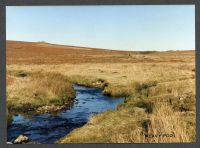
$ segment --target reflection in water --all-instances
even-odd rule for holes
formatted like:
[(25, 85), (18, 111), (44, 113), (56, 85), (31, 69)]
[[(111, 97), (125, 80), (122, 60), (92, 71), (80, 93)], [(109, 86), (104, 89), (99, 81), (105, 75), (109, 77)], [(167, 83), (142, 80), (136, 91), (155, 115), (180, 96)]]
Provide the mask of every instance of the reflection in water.
[(74, 88), (76, 92), (76, 97), (73, 106), (67, 110), (63, 111), (56, 115), (46, 114), (37, 115), (29, 117), (24, 116), (20, 115), (13, 116), (13, 120), (12, 124), (8, 129), (8, 141), (11, 141), (18, 137), (21, 134), (26, 135), (32, 141), (43, 143), (53, 143), (57, 140), (63, 137), (74, 129), (82, 126), (88, 121), (92, 114), (101, 112), (105, 111), (109, 109), (115, 109), (117, 105), (123, 102), (124, 98), (114, 98), (102, 95), (102, 90), (95, 88), (91, 88), (75, 85), (74, 84)]

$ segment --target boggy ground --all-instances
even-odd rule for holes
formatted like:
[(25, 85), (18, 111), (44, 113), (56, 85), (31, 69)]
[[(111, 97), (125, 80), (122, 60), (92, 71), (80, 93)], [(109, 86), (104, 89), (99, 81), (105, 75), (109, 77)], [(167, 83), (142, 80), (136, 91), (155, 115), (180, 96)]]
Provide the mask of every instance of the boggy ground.
[[(68, 135), (59, 140), (58, 143), (130, 143), (140, 143), (181, 142), (194, 142), (196, 135), (195, 129), (196, 125), (195, 120), (195, 51), (178, 51), (156, 52), (128, 52), (66, 46), (55, 45), (46, 43), (35, 43), (17, 42), (9, 41), (7, 44), (7, 97), (8, 111), (16, 108), (18, 111), (27, 102), (36, 108), (54, 103), (61, 105), (65, 102), (60, 96), (64, 92), (66, 100), (73, 100), (74, 95), (72, 87), (72, 83), (82, 84), (82, 85), (102, 88), (105, 95), (118, 96), (122, 96), (126, 97), (124, 103), (118, 106), (116, 110), (110, 110), (92, 117), (86, 125), (73, 131)], [(40, 97), (39, 101), (35, 94)]]

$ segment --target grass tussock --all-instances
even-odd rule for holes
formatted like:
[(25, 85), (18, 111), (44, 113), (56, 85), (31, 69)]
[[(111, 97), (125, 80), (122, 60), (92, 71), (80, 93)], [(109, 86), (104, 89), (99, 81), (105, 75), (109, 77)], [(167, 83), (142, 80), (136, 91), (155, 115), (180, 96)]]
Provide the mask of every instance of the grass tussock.
[(117, 111), (110, 110), (106, 112), (92, 117), (90, 121), (86, 125), (81, 128), (76, 129), (73, 131), (67, 136), (59, 140), (57, 143), (105, 143), (112, 142), (112, 139), (113, 141), (115, 135), (120, 133), (127, 134), (131, 133), (129, 132), (140, 127), (142, 128), (140, 122), (141, 120), (145, 120), (147, 117), (143, 109), (137, 108), (128, 108), (130, 109), (116, 110)]
[[(196, 133), (195, 127), (193, 122), (193, 128), (189, 128), (181, 112), (174, 112), (170, 106), (166, 104), (161, 104), (160, 106), (156, 106), (154, 109), (153, 115), (152, 113), (149, 118), (150, 121), (148, 125), (147, 132), (146, 134), (148, 135), (146, 139), (147, 142), (150, 143), (165, 143), (170, 142), (174, 143), (185, 142), (195, 142), (195, 131)], [(150, 137), (153, 135), (157, 135), (159, 137), (153, 137), (155, 138)]]
[[(188, 126), (184, 118), (180, 112), (174, 112), (169, 105), (165, 104), (161, 104), (163, 105), (157, 106), (155, 107), (153, 113), (149, 115), (148, 120), (144, 120), (142, 128), (140, 127), (136, 127), (138, 128), (134, 129), (128, 133), (128, 132), (129, 131), (123, 132), (127, 134), (123, 134), (120, 132), (116, 132), (116, 134), (112, 137), (110, 142), (115, 143), (172, 143), (191, 142), (195, 142), (195, 129), (193, 125), (193, 127), (188, 129)], [(126, 128), (122, 129), (120, 130), (126, 130), (124, 129)]]
[(128, 97), (130, 94), (130, 89), (129, 88), (122, 85), (111, 85), (113, 84), (109, 85), (108, 86), (104, 88), (103, 93), (104, 95), (118, 97)]
[(13, 85), (8, 86), (7, 93), (8, 94), (7, 101), (7, 106), (9, 110), (25, 111), (30, 110), (35, 110), (39, 107), (47, 105), (62, 105), (69, 102), (73, 101), (73, 99), (75, 95), (72, 84), (68, 81), (66, 77), (60, 74), (54, 73), (45, 73), (38, 72), (31, 74), (31, 76), (21, 77), (16, 78), (15, 83), (11, 84)]
[(76, 75), (72, 75), (74, 76), (69, 77), (69, 79), (72, 83), (85, 86), (88, 87), (94, 87), (104, 89), (107, 85), (108, 87), (108, 82), (103, 79), (99, 78), (84, 76)]

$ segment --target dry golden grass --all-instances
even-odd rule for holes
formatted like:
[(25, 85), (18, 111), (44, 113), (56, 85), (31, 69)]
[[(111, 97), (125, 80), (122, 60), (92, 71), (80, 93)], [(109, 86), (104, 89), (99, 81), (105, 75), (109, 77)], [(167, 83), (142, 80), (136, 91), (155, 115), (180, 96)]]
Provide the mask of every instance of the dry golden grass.
[(124, 128), (120, 130), (123, 130), (125, 134), (119, 133), (114, 134), (112, 137), (110, 142), (115, 143), (172, 143), (191, 142), (195, 142), (195, 126), (194, 126), (188, 130), (188, 126), (183, 116), (181, 114), (183, 113), (178, 112), (174, 112), (169, 105), (165, 104), (160, 104), (162, 105), (157, 105), (154, 110), (153, 114), (150, 114), (146, 124), (146, 127), (133, 129), (129, 134), (128, 131), (129, 129)]
[[(112, 84), (121, 85), (126, 85), (132, 83), (133, 81), (142, 82), (149, 81), (149, 80), (161, 82), (180, 81), (185, 80), (194, 79), (195, 72), (191, 70), (194, 69), (194, 63), (182, 64), (184, 63), (174, 63), (173, 65), (170, 63), (165, 63), (163, 67), (163, 63), (152, 64), (150, 63), (139, 63), (135, 64), (131, 63), (123, 63), (125, 64), (117, 63), (102, 63), (104, 64), (98, 63), (97, 64), (91, 63), (86, 64), (88, 63), (84, 64), (70, 64), (48, 65), (30, 65), (32, 64), (26, 65), (8, 65), (7, 68), (9, 70), (24, 70), (29, 72), (36, 71), (41, 71), (56, 72), (61, 73), (64, 75), (72, 76), (76, 75), (83, 76), (87, 78), (91, 78), (89, 77), (96, 78), (100, 78), (104, 79), (108, 81)], [(188, 69), (182, 69), (182, 66), (186, 66), (184, 67)]]
[[(9, 43), (7, 59), (8, 64), (7, 66), (8, 76), (12, 77), (12, 83), (7, 88), (8, 100), (14, 96), (20, 96), (22, 92), (24, 97), (27, 91), (20, 91), (29, 89), (28, 94), (33, 93), (38, 87), (37, 83), (27, 77), (21, 78), (11, 75), (17, 71), (22, 71), (28, 74), (37, 73), (54, 73), (61, 74), (71, 82), (89, 86), (96, 86), (98, 81), (103, 81), (103, 85), (98, 86), (103, 88), (104, 94), (115, 96), (126, 96), (125, 102), (117, 107), (115, 111), (107, 111), (91, 118), (88, 124), (71, 132), (70, 134), (60, 140), (59, 143), (121, 143), (160, 143), (165, 142), (169, 143), (174, 142), (194, 142), (195, 140), (195, 87), (195, 60), (194, 51), (179, 51), (157, 52), (124, 52), (87, 48), (74, 47), (53, 45), (44, 43), (27, 43), (15, 42)], [(40, 94), (48, 94), (47, 98), (54, 95), (56, 89), (43, 87)], [(160, 137), (146, 138), (145, 134), (153, 135), (164, 134), (171, 134), (174, 133), (175, 137)], [(51, 78), (48, 83), (51, 84), (57, 83)], [(15, 101), (18, 105), (18, 99), (10, 101)], [(38, 77), (39, 84), (42, 79)]]
[[(170, 102), (167, 97), (165, 101), (157, 99), (156, 102), (152, 101), (151, 98), (147, 97), (144, 99), (146, 94), (144, 90), (137, 93), (143, 92), (143, 94), (139, 94), (133, 93), (134, 95), (129, 97), (124, 104), (118, 106), (117, 110), (112, 112), (108, 111), (99, 115), (95, 116), (91, 118), (89, 123), (82, 127), (73, 131), (68, 135), (57, 142), (60, 143), (91, 143), (95, 142), (112, 143), (167, 143), (190, 142), (195, 142), (195, 108), (194, 110), (195, 102), (194, 104), (195, 96), (189, 100), (194, 103), (186, 104), (187, 111), (182, 111), (180, 107), (176, 112), (173, 108), (174, 104), (170, 104)], [(170, 97), (175, 102), (180, 99), (173, 96)], [(139, 106), (140, 109), (141, 107), (140, 114), (136, 114), (135, 110), (137, 111)], [(134, 96), (141, 97), (136, 99)], [(143, 84), (139, 86), (144, 86)]]
[(7, 106), (9, 110), (14, 110), (26, 112), (30, 110), (35, 110), (39, 107), (52, 104), (57, 105), (62, 105), (69, 102), (73, 100), (75, 94), (72, 85), (63, 75), (54, 73), (31, 73), (30, 75), (23, 77), (19, 76), (15, 76), (15, 73), (20, 73), (17, 71), (11, 76), (15, 79), (13, 83), (7, 87)]
[[(91, 118), (91, 120), (86, 125), (81, 128), (76, 129), (70, 133), (70, 134), (59, 141), (58, 143), (103, 143), (118, 142), (116, 141), (112, 141), (114, 140), (116, 135), (122, 134), (123, 135), (129, 135), (131, 131), (133, 131), (136, 129), (143, 128), (140, 126), (140, 122), (146, 119), (147, 119), (147, 114), (145, 114), (144, 110), (139, 108), (127, 108), (129, 109), (116, 110), (114, 111), (110, 110), (104, 113), (95, 116)], [(136, 138), (138, 138), (137, 135)]]
[(143, 109), (136, 108), (124, 108), (120, 110), (112, 111), (108, 111), (99, 115), (97, 115), (91, 118), (89, 123), (84, 126), (73, 131), (68, 135), (57, 142), (58, 143), (102, 143), (167, 143), (190, 142), (195, 142), (195, 126), (189, 128), (188, 130), (188, 126), (180, 112), (174, 112), (169, 105), (162, 105), (155, 108), (154, 113), (147, 115)]
[[(168, 137), (163, 135), (157, 138), (152, 138), (150, 137), (146, 139), (147, 142), (152, 143), (158, 143), (175, 142), (173, 143), (182, 142), (195, 142), (195, 121), (193, 121), (193, 127), (188, 130), (188, 126), (183, 116), (181, 115), (184, 113), (178, 112), (174, 112), (170, 106), (166, 104), (162, 104), (158, 106), (156, 106), (152, 115), (150, 115), (150, 124), (148, 128), (147, 134), (151, 135), (151, 134), (155, 135), (162, 134), (173, 134), (173, 136), (171, 138), (170, 136)], [(194, 116), (196, 114), (193, 114), (193, 118)]]

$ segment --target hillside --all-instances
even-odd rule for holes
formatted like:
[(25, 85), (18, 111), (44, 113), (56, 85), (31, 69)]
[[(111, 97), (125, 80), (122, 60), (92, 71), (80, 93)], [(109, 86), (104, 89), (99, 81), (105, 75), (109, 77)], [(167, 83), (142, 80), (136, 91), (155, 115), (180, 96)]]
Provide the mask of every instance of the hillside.
[(153, 51), (149, 52), (125, 51), (120, 51), (104, 49), (91, 48), (59, 45), (42, 42), (31, 42), (11, 41), (7, 41), (7, 64), (52, 64), (75, 63), (104, 63), (108, 62), (117, 63), (137, 63), (144, 62), (146, 63), (151, 62), (155, 63), (162, 62), (186, 62), (190, 61), (194, 59), (194, 51), (177, 51), (157, 52)]

